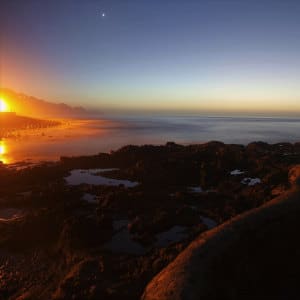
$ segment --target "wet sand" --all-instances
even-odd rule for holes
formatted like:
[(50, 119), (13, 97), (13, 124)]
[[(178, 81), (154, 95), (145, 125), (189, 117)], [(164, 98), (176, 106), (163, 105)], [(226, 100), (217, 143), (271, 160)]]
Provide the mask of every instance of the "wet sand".
[(59, 160), (60, 156), (68, 155), (80, 155), (84, 152), (87, 154), (94, 154), (94, 150), (89, 150), (89, 144), (94, 149), (93, 141), (91, 144), (89, 141), (107, 137), (109, 130), (120, 125), (115, 122), (104, 120), (87, 120), (61, 119), (57, 121), (61, 124), (54, 127), (35, 129), (13, 131), (7, 138), (0, 140), (0, 160), (5, 164), (14, 164), (20, 162), (29, 164), (44, 161), (54, 161)]

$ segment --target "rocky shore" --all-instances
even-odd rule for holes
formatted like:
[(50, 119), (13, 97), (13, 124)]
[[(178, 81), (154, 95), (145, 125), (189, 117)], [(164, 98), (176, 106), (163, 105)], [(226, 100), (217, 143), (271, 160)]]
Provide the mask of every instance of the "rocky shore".
[[(114, 152), (82, 157), (62, 157), (60, 161), (28, 167), (0, 165), (0, 299), (141, 299), (146, 286), (156, 275), (184, 252), (187, 246), (201, 234), (215, 227), (217, 231), (233, 218), (243, 218), (243, 213), (265, 205), (277, 197), (281, 197), (291, 189), (291, 169), (300, 162), (300, 143), (292, 144), (286, 143), (271, 145), (259, 141), (248, 145), (228, 145), (218, 142), (185, 146), (170, 142), (163, 146), (126, 146)], [(233, 246), (225, 255), (230, 256), (232, 265), (241, 261), (231, 258), (239, 255)], [(225, 262), (226, 269), (216, 274), (217, 282), (221, 282), (230, 266)], [(269, 225), (279, 227), (271, 213)], [(262, 282), (267, 272), (259, 277)], [(251, 243), (250, 247), (260, 253)], [(298, 246), (296, 241), (290, 248)], [(218, 247), (214, 253), (218, 257)], [(225, 299), (238, 299), (230, 296)], [(295, 241), (290, 237), (289, 243)], [(234, 286), (230, 292), (235, 293)]]

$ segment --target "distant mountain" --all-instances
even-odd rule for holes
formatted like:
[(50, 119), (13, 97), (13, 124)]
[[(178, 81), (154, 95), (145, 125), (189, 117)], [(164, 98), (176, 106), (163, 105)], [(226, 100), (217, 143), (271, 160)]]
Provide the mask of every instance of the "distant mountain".
[(31, 96), (22, 93), (18, 93), (9, 89), (5, 89), (1, 88), (0, 93), (1, 97), (5, 98), (7, 101), (11, 110), (15, 112), (19, 115), (23, 115), (38, 118), (62, 118), (83, 117), (87, 117), (88, 113), (84, 108), (80, 107), (72, 107), (66, 104), (62, 103), (54, 103), (50, 102)]

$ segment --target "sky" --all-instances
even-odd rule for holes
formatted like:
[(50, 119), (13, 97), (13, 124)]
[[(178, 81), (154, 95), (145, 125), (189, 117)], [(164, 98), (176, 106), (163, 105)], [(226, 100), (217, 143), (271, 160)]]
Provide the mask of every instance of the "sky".
[(100, 109), (211, 112), (300, 112), (300, 1), (296, 0), (167, 0), (50, 0), (2, 0), (0, 12), (0, 86), (52, 101)]

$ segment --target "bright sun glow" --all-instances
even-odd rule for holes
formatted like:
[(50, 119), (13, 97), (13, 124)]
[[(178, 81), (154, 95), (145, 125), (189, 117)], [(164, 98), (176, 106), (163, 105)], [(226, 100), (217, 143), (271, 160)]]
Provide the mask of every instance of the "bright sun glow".
[(4, 155), (6, 152), (5, 146), (1, 144), (0, 145), (0, 156)]
[(0, 112), (8, 112), (9, 110), (8, 104), (7, 103), (4, 99), (0, 98)]
[(4, 163), (5, 164), (7, 163), (6, 156), (7, 151), (6, 146), (3, 141), (0, 141), (0, 162)]

